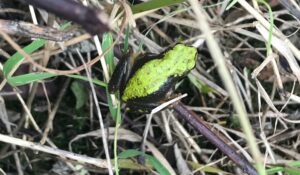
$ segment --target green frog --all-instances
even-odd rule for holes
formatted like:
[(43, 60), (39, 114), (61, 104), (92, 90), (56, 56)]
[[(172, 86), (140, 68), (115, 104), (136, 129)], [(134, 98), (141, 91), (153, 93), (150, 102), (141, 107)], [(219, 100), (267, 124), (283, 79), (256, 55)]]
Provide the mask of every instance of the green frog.
[(128, 56), (120, 60), (116, 68), (108, 85), (108, 89), (110, 93), (114, 93), (118, 90), (120, 90), (121, 100), (126, 103), (126, 106), (130, 111), (142, 113), (148, 113), (164, 101), (168, 100), (176, 83), (188, 74), (196, 65), (197, 49), (193, 47), (182, 44), (176, 44), (175, 46), (158, 55), (148, 54), (141, 58), (137, 58), (133, 63), (132, 59)]

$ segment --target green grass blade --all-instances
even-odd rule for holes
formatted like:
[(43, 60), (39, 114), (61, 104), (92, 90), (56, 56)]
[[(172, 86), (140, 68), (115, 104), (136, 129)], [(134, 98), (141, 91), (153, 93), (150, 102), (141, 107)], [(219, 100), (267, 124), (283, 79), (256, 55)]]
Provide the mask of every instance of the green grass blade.
[[(109, 67), (109, 72), (111, 75), (114, 69), (114, 56), (113, 49), (112, 49), (105, 55), (104, 56), (105, 60)], [(111, 33), (105, 33), (103, 34), (102, 45), (102, 50), (106, 50), (111, 46), (113, 42), (113, 38)]]
[[(59, 75), (49, 73), (41, 72), (34, 72), (36, 73), (32, 73), (10, 77), (7, 78), (8, 83), (12, 85), (13, 86), (19, 86), (28, 84), (35, 81), (38, 81), (53, 77), (57, 76)], [(89, 81), (88, 78), (80, 75), (67, 75), (65, 76), (81, 80), (88, 81)], [(96, 79), (92, 79), (92, 82), (97, 85), (104, 87), (107, 87), (107, 84), (101, 81)]]
[(280, 165), (276, 166), (275, 165), (272, 167), (268, 169), (267, 168), (267, 173), (268, 175), (272, 175), (276, 173), (281, 172), (291, 175), (299, 175), (300, 169), (299, 171), (300, 167), (300, 161), (296, 161), (289, 163), (285, 166)]
[[(7, 60), (3, 66), (3, 74), (5, 78), (8, 78), (9, 74), (15, 67), (16, 66), (20, 64), (24, 59), (22, 55), (19, 53), (17, 52)], [(31, 54), (32, 53), (43, 46), (48, 41), (41, 39), (39, 39), (34, 41), (23, 49), (27, 54)]]
[(290, 175), (300, 175), (300, 169), (297, 168), (287, 167), (286, 166), (285, 171), (286, 173)]
[(126, 150), (122, 152), (118, 155), (118, 158), (122, 158), (122, 159), (134, 157), (142, 155), (145, 155), (146, 160), (150, 162), (149, 163), (160, 173), (158, 174), (164, 175), (168, 175), (170, 174), (166, 168), (154, 157), (150, 155), (146, 154), (143, 153), (143, 152), (133, 149), (128, 149), (130, 150)]
[(124, 46), (123, 51), (124, 55), (125, 53), (126, 55), (129, 50), (129, 32), (130, 28), (128, 24), (125, 31)]
[[(81, 80), (88, 81), (89, 81), (88, 78), (80, 75), (67, 75), (65, 76), (69, 77)], [(102, 81), (96, 79), (92, 79), (92, 82), (97, 85), (104, 87), (107, 87), (107, 84)]]
[(232, 2), (227, 6), (225, 10), (228, 10), (234, 6), (238, 1), (239, 0), (232, 0)]
[(203, 171), (207, 173), (212, 173), (227, 174), (232, 174), (227, 172), (226, 172), (218, 168), (212, 166), (208, 166), (203, 164), (196, 163), (191, 161), (188, 161), (189, 166), (193, 169), (195, 170), (200, 169), (202, 170), (200, 171)]
[[(4, 76), (10, 84), (15, 86), (27, 84), (32, 82), (55, 76), (54, 74), (44, 73), (30, 73), (26, 75), (20, 75), (15, 77), (11, 77), (12, 71), (16, 70), (20, 64), (24, 59), (24, 57), (18, 52), (17, 52), (9, 58), (5, 63), (3, 66), (3, 74)], [(37, 50), (43, 46), (44, 46), (47, 41), (48, 40), (41, 39), (37, 39), (30, 44), (23, 48), (23, 51), (28, 54), (30, 54)], [(64, 24), (60, 27), (60, 31), (70, 26), (70, 22)]]
[(141, 155), (141, 152), (135, 149), (130, 149), (126, 150), (122, 152), (119, 154), (118, 153), (118, 158), (121, 159), (125, 159), (135, 157)]
[(149, 155), (145, 155), (146, 158), (153, 167), (158, 171), (160, 175), (170, 175), (170, 174), (166, 168), (154, 157)]
[[(107, 53), (104, 57), (105, 57), (106, 64), (108, 64), (110, 76), (112, 74), (115, 66), (114, 65), (114, 58), (113, 49)], [(112, 34), (110, 33), (106, 33), (103, 35), (102, 46), (102, 50), (105, 50), (112, 46), (113, 41)], [(108, 100), (109, 109), (113, 119), (116, 120), (117, 116), (117, 112), (121, 109), (115, 107), (112, 103), (111, 95), (109, 93), (107, 89), (106, 88), (106, 92)]]
[(164, 8), (162, 7), (173, 5), (177, 3), (181, 3), (187, 1), (185, 0), (152, 0), (150, 1), (149, 1), (139, 4), (132, 6), (132, 10), (133, 14), (138, 13), (139, 13), (150, 10), (160, 8)]
[(270, 25), (269, 29), (269, 33), (267, 45), (267, 55), (271, 55), (270, 54), (272, 51), (272, 39), (273, 33), (274, 21), (273, 12), (271, 6), (264, 0), (258, 0), (256, 1), (262, 4), (266, 7), (267, 7), (269, 16)]
[[(117, 141), (118, 141), (117, 137), (118, 133), (118, 129), (120, 126), (121, 120), (118, 118), (122, 118), (120, 116), (120, 104), (115, 104), (118, 106), (114, 106), (113, 102), (112, 101), (112, 97), (108, 91), (108, 88), (106, 88), (106, 94), (107, 96), (109, 109), (113, 119), (114, 119), (116, 123), (114, 137), (114, 155), (115, 171), (116, 175), (119, 175), (119, 166), (117, 154)], [(105, 62), (108, 66), (109, 70), (109, 74), (112, 75), (113, 72), (115, 67), (114, 60), (114, 53), (112, 48), (104, 57), (105, 58)], [(113, 42), (113, 38), (111, 33), (105, 33), (103, 34), (102, 45), (102, 50), (106, 50), (111, 47)]]
[(13, 86), (19, 86), (27, 84), (33, 82), (56, 76), (57, 76), (56, 74), (44, 73), (30, 73), (26, 74), (12, 77), (8, 77), (7, 79), (8, 83), (12, 85)]

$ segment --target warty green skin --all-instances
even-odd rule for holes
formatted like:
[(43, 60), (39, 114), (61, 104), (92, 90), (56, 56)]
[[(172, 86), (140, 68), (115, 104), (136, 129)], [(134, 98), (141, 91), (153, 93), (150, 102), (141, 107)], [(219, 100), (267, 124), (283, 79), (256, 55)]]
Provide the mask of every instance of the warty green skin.
[(176, 46), (169, 50), (164, 53), (162, 58), (152, 59), (151, 61), (147, 62), (140, 68), (134, 74), (128, 81), (125, 88), (121, 99), (125, 102), (133, 99), (145, 97), (158, 91), (159, 91), (162, 86), (167, 82), (168, 78), (173, 77), (180, 77), (184, 76), (191, 70), (195, 67), (197, 55), (197, 49), (193, 47), (182, 44), (177, 44)]

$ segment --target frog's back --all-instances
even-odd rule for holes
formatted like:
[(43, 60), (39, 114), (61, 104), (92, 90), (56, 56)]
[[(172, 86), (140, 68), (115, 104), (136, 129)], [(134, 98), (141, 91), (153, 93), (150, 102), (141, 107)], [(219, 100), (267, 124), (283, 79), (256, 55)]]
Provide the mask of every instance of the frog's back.
[(147, 62), (141, 67), (133, 73), (128, 81), (125, 89), (122, 96), (122, 100), (125, 101), (132, 99), (141, 98), (148, 96), (155, 93), (158, 94), (162, 94), (166, 92), (160, 92), (161, 90), (165, 91), (169, 91), (173, 84), (179, 79), (184, 76), (192, 69), (193, 69), (196, 63), (196, 58), (197, 52), (196, 48), (188, 46), (181, 44), (177, 44), (175, 47), (167, 51), (159, 57), (154, 58)]

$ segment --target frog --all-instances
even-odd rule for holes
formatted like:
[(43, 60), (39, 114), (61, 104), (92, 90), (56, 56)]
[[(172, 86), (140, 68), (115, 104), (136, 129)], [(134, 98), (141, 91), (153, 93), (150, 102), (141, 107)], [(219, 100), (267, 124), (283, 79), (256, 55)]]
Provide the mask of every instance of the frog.
[(195, 66), (198, 55), (197, 48), (180, 43), (179, 43), (159, 54), (146, 54), (142, 57), (138, 57), (134, 60), (127, 54), (120, 60), (116, 67), (108, 84), (108, 90), (111, 94), (116, 93), (119, 89), (121, 101), (126, 103), (126, 110), (137, 113), (149, 113), (153, 109), (165, 101), (169, 100), (174, 90), (176, 83), (183, 79)]

